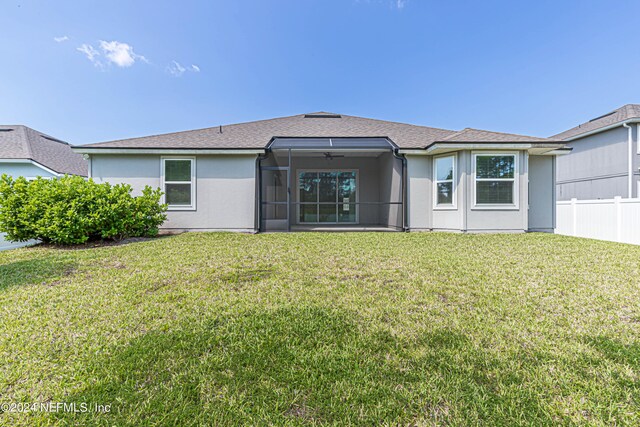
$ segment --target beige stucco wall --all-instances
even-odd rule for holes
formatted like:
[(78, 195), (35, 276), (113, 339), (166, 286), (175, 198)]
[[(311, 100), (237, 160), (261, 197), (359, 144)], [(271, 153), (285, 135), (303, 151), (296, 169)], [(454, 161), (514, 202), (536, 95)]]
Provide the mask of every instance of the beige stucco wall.
[(474, 180), (473, 176), (472, 157), (473, 152), (469, 150), (457, 151), (456, 168), (456, 209), (434, 209), (433, 192), (433, 156), (407, 155), (408, 181), (408, 219), (410, 231), (429, 230), (483, 232), (519, 232), (528, 230), (528, 214), (527, 210), (528, 190), (528, 154), (523, 151), (518, 152), (518, 183), (519, 201), (517, 209), (490, 209), (474, 206), (473, 195)]
[[(513, 232), (524, 231), (530, 228), (546, 228), (554, 212), (549, 208), (550, 196), (553, 192), (553, 179), (548, 176), (552, 157), (536, 158), (531, 162), (536, 171), (532, 176), (535, 195), (529, 202), (529, 155), (523, 151), (519, 151), (519, 209), (486, 209), (473, 206), (472, 151), (457, 152), (456, 178), (457, 188), (457, 205), (455, 210), (434, 210), (433, 193), (433, 156), (407, 155), (407, 206), (408, 226), (410, 230), (452, 230), (476, 232), (507, 231)], [(187, 229), (253, 231), (255, 226), (256, 192), (255, 155), (201, 155), (196, 157), (196, 209), (192, 211), (168, 211), (168, 219), (162, 227), (168, 229)], [(355, 158), (335, 158), (330, 161), (313, 158), (294, 159), (292, 166), (293, 173), (305, 168), (356, 168), (359, 172), (359, 201), (401, 200), (397, 189), (401, 175), (401, 164), (389, 158)], [(146, 185), (161, 187), (161, 155), (92, 155), (92, 176), (97, 182), (127, 183), (132, 185), (136, 194)], [(361, 209), (360, 224), (393, 223), (393, 212), (381, 212), (377, 209)], [(529, 222), (527, 205), (534, 202), (534, 215)], [(298, 220), (295, 210), (292, 214), (293, 224)]]
[[(198, 155), (196, 159), (196, 209), (191, 211), (167, 211), (167, 221), (163, 224), (162, 229), (172, 229), (254, 231), (256, 194), (255, 181), (255, 155)], [(92, 155), (92, 178), (98, 182), (125, 183), (131, 184), (137, 195), (146, 185), (156, 188), (161, 186), (161, 155)]]
[(555, 227), (555, 208), (556, 204), (555, 197), (555, 157), (551, 156), (529, 156), (529, 213), (528, 217), (529, 225), (529, 230), (553, 232)]
[(432, 161), (430, 156), (406, 155), (407, 161), (407, 208), (408, 212), (407, 217), (408, 227), (412, 230), (416, 231), (423, 230), (430, 230), (432, 227), (432, 182), (431, 175)]

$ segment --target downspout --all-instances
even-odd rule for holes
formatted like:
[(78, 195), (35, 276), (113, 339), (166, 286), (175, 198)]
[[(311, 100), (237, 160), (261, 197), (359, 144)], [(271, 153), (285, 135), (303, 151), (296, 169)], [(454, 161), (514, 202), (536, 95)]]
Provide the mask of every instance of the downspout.
[(628, 132), (628, 193), (627, 197), (632, 199), (633, 193), (632, 189), (633, 183), (633, 141), (632, 128), (628, 123), (623, 123), (623, 127), (627, 128)]
[(402, 163), (402, 175), (401, 179), (402, 183), (402, 231), (404, 232), (408, 231), (408, 219), (407, 217), (408, 211), (406, 206), (407, 202), (407, 159), (403, 154), (399, 154), (399, 150), (397, 149), (392, 150), (392, 154), (396, 159), (400, 159)]
[(262, 154), (259, 154), (256, 159), (256, 206), (254, 218), (254, 229), (255, 233), (260, 232), (261, 220), (262, 191), (262, 187), (261, 182), (262, 178), (261, 167), (261, 161), (266, 159), (269, 156), (266, 152)]
[(88, 179), (92, 178), (92, 159), (90, 154), (83, 154), (82, 156), (87, 162), (87, 177)]

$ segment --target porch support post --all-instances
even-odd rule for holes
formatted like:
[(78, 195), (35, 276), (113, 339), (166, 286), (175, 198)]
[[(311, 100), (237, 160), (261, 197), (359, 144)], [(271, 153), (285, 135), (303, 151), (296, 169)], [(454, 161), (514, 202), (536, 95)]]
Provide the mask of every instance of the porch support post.
[(269, 156), (266, 152), (258, 155), (256, 159), (256, 171), (257, 175), (256, 180), (256, 192), (257, 200), (256, 207), (254, 228), (256, 233), (261, 231), (262, 225), (262, 217), (261, 219), (262, 209), (262, 166), (261, 162)]
[(287, 195), (287, 231), (290, 232), (291, 230), (291, 194), (292, 172), (291, 166), (292, 156), (292, 151), (290, 147), (288, 150), (288, 172)]
[(399, 154), (398, 148), (391, 151), (393, 156), (398, 159), (402, 162), (401, 190), (402, 200), (402, 231), (408, 231), (408, 221), (407, 214), (408, 212), (406, 204), (407, 204), (407, 159), (403, 154)]

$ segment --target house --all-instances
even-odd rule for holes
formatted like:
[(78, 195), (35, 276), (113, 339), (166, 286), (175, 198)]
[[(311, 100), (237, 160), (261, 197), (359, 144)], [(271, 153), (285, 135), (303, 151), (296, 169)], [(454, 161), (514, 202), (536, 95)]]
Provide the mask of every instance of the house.
[(72, 152), (70, 144), (25, 126), (19, 125), (0, 125), (0, 175), (5, 174), (12, 176), (23, 176), (30, 179), (40, 176), (48, 178), (61, 176), (65, 174), (87, 176), (88, 169), (87, 162), (82, 155)]
[[(87, 162), (82, 155), (73, 152), (69, 144), (53, 137), (22, 125), (0, 125), (0, 176), (6, 174), (15, 177), (22, 176), (28, 179), (34, 179), (38, 177), (50, 178), (57, 177), (67, 174), (86, 176), (88, 171)], [(24, 242), (9, 242), (4, 240), (4, 233), (0, 233), (0, 251), (30, 245), (37, 242), (32, 240)]]
[(318, 112), (224, 126), (77, 146), (73, 150), (89, 157), (89, 176), (98, 182), (129, 183), (139, 192), (145, 185), (162, 188), (169, 208), (164, 228), (171, 230), (231, 230), (235, 231), (318, 230), (444, 230), (478, 232), (496, 232), (553, 231), (555, 218), (554, 172), (556, 155), (567, 152), (564, 141), (471, 129), (455, 131), (324, 112)]
[(557, 159), (556, 183), (558, 200), (583, 199), (589, 200), (598, 199), (609, 199), (619, 196), (625, 198), (640, 197), (640, 147), (639, 143), (640, 133), (640, 104), (628, 104), (554, 136), (551, 138), (564, 140), (568, 146), (573, 148), (571, 154)]

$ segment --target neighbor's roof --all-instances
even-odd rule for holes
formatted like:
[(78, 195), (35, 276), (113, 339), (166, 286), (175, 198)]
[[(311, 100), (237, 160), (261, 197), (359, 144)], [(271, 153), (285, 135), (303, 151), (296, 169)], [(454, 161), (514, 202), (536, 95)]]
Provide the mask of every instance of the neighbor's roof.
[(87, 163), (81, 155), (73, 152), (69, 144), (65, 142), (22, 125), (0, 125), (0, 159), (18, 159), (31, 160), (60, 174), (70, 174), (87, 176), (88, 168)]
[[(436, 142), (443, 142), (452, 137), (474, 142), (559, 142), (549, 139), (469, 129), (458, 132), (450, 130), (323, 112), (318, 112), (224, 126), (112, 141), (83, 145), (78, 147), (87, 148), (151, 148), (174, 149), (264, 149), (274, 137), (326, 138), (373, 137), (387, 137), (400, 148), (424, 148)], [(482, 140), (473, 139), (474, 136)]]
[(587, 122), (553, 136), (551, 137), (564, 140), (578, 136), (584, 133), (592, 132), (604, 128), (623, 122), (630, 119), (640, 118), (640, 104), (628, 104), (601, 116), (594, 118)]

